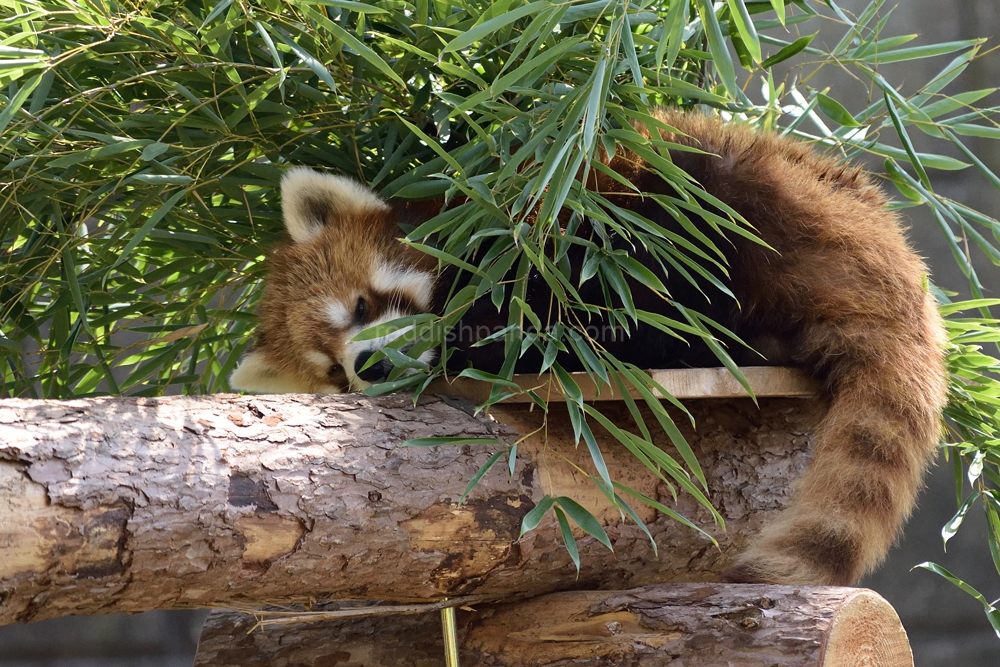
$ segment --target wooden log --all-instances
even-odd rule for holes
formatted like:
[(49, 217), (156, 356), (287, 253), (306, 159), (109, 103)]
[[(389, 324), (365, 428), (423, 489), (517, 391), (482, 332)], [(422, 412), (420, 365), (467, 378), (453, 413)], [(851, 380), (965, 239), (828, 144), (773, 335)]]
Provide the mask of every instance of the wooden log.
[[(458, 610), (461, 666), (538, 667), (551, 664), (581, 667), (682, 665), (686, 667), (912, 667), (913, 661), (905, 631), (891, 605), (873, 591), (852, 588), (703, 584), (655, 585), (623, 592), (586, 591), (555, 593), (528, 600), (496, 605), (477, 605), (474, 611)], [(444, 663), (439, 613), (354, 618), (259, 626), (255, 615), (231, 611), (213, 611), (205, 622), (194, 667), (239, 667), (339, 665), (343, 667), (435, 667)]]
[[(575, 587), (624, 588), (662, 581), (714, 580), (770, 513), (788, 506), (791, 483), (808, 464), (808, 431), (823, 412), (819, 400), (762, 398), (760, 411), (748, 399), (690, 401), (698, 432), (677, 412), (676, 421), (698, 455), (707, 476), (712, 499), (728, 525), (724, 533), (692, 497), (682, 493), (676, 498), (626, 451), (598, 432), (612, 476), (687, 516), (719, 541), (717, 549), (708, 538), (645, 507), (635, 506), (659, 544), (658, 558), (642, 530), (621, 518), (585, 476), (592, 468), (585, 448), (575, 449), (566, 413), (553, 408), (546, 431), (538, 431), (542, 414), (526, 405), (496, 406), (492, 419), (471, 416), (468, 402), (429, 396), (415, 407), (408, 396), (220, 396), (149, 399), (0, 400), (0, 622), (30, 621), (70, 614), (231, 605), (236, 601), (286, 603), (330, 599), (432, 600), (472, 593), (507, 598)], [(546, 494), (576, 497), (605, 523), (616, 552), (611, 553), (588, 537), (579, 539), (584, 566), (578, 576), (551, 522), (519, 539), (520, 519)], [(493, 436), (506, 443), (520, 440), (514, 478), (507, 477), (505, 461), (495, 466), (462, 506), (457, 503), (471, 477), (497, 447), (400, 448), (407, 438)], [(602, 410), (618, 424), (630, 421), (624, 405), (601, 402)], [(669, 450), (665, 434), (653, 431), (656, 442)]]

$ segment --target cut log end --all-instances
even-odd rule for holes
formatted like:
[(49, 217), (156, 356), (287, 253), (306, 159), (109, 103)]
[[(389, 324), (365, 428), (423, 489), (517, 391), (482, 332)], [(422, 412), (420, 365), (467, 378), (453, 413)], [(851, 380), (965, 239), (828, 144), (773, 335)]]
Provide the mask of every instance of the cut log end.
[(894, 609), (884, 598), (869, 590), (860, 590), (847, 599), (833, 617), (820, 663), (822, 667), (913, 667), (913, 659), (907, 635)]

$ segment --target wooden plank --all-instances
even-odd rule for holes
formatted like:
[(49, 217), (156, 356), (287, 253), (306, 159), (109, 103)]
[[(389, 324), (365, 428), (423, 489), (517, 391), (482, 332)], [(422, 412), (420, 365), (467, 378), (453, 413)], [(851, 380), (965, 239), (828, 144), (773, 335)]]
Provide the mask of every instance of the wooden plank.
[[(651, 377), (671, 395), (680, 399), (707, 398), (740, 398), (750, 396), (726, 368), (691, 368), (654, 370), (647, 371)], [(787, 367), (746, 367), (741, 369), (757, 397), (810, 397), (818, 394), (819, 386), (817, 382), (799, 369)], [(428, 389), (430, 393), (457, 395), (478, 403), (486, 402), (490, 393), (490, 384), (466, 378), (439, 380)], [(547, 373), (540, 376), (530, 374), (514, 375), (514, 381), (524, 390), (534, 389), (543, 399), (557, 399), (562, 392), (555, 376)], [(607, 387), (599, 390), (597, 384), (584, 372), (570, 374), (579, 386), (586, 401), (605, 400), (621, 400), (621, 396)], [(529, 403), (532, 399), (524, 393), (505, 399), (511, 403)], [(640, 396), (634, 389), (630, 393), (635, 399)], [(662, 397), (661, 392), (653, 391), (657, 396)]]

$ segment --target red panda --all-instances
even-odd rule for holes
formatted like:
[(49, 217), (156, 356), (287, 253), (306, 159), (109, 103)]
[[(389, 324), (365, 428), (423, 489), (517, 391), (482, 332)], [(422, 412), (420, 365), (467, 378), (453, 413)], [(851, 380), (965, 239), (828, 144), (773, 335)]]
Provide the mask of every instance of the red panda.
[[(939, 438), (946, 391), (942, 327), (920, 258), (907, 246), (898, 217), (887, 209), (884, 195), (861, 170), (817, 154), (802, 143), (693, 112), (657, 110), (656, 119), (676, 131), (658, 130), (662, 139), (698, 150), (671, 150), (671, 159), (710, 194), (743, 215), (770, 249), (734, 235), (723, 250), (731, 270), (727, 284), (736, 299), (709, 298), (668, 272), (644, 250), (620, 238), (613, 242), (658, 273), (675, 299), (720, 321), (742, 338), (774, 352), (771, 362), (796, 364), (819, 379), (829, 408), (815, 432), (813, 461), (796, 488), (793, 504), (768, 524), (727, 573), (728, 581), (848, 586), (882, 560), (911, 511)], [(253, 391), (334, 392), (362, 388), (387, 376), (387, 361), (359, 370), (385, 340), (350, 342), (355, 333), (372, 324), (441, 307), (441, 285), (433, 259), (398, 242), (400, 217), (411, 214), (406, 206), (389, 203), (351, 180), (295, 168), (282, 181), (284, 219), (292, 242), (276, 250), (270, 259), (269, 277), (259, 308), (258, 345), (232, 374), (232, 387)], [(620, 359), (646, 368), (713, 364), (713, 356), (695, 341), (690, 345), (642, 324), (628, 334), (601, 341)], [(602, 173), (587, 185), (618, 207), (638, 212), (677, 235), (686, 233), (657, 202), (635, 196), (619, 180)], [(621, 150), (606, 163), (643, 193), (672, 195), (671, 187), (651, 171), (640, 156)], [(457, 363), (495, 371), (499, 365), (491, 346), (473, 347), (470, 340), (457, 342)], [(506, 326), (506, 315), (481, 298), (463, 318), (464, 323)], [(661, 296), (633, 282), (635, 307), (670, 315), (676, 312)], [(550, 295), (543, 280), (530, 281), (527, 301), (544, 313)], [(586, 302), (602, 303), (600, 288), (593, 279), (579, 288)], [(570, 253), (576, 282), (583, 255)]]

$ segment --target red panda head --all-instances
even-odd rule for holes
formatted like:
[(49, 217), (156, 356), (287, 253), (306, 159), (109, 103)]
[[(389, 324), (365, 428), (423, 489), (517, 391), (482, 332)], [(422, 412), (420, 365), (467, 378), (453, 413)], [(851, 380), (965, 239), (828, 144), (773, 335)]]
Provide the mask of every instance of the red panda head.
[[(366, 187), (350, 179), (296, 167), (284, 176), (281, 183), (283, 217), (291, 242), (279, 247), (269, 259), (269, 275), (257, 312), (259, 322), (257, 347), (245, 356), (229, 380), (234, 389), (266, 393), (305, 392), (337, 393), (366, 387), (385, 378), (390, 368), (386, 360), (362, 371), (363, 365), (376, 350), (404, 332), (400, 331), (373, 340), (351, 341), (363, 329), (398, 318), (432, 310), (436, 276), (434, 259), (399, 242), (398, 210)], [(426, 352), (420, 358), (430, 362), (434, 353)]]

